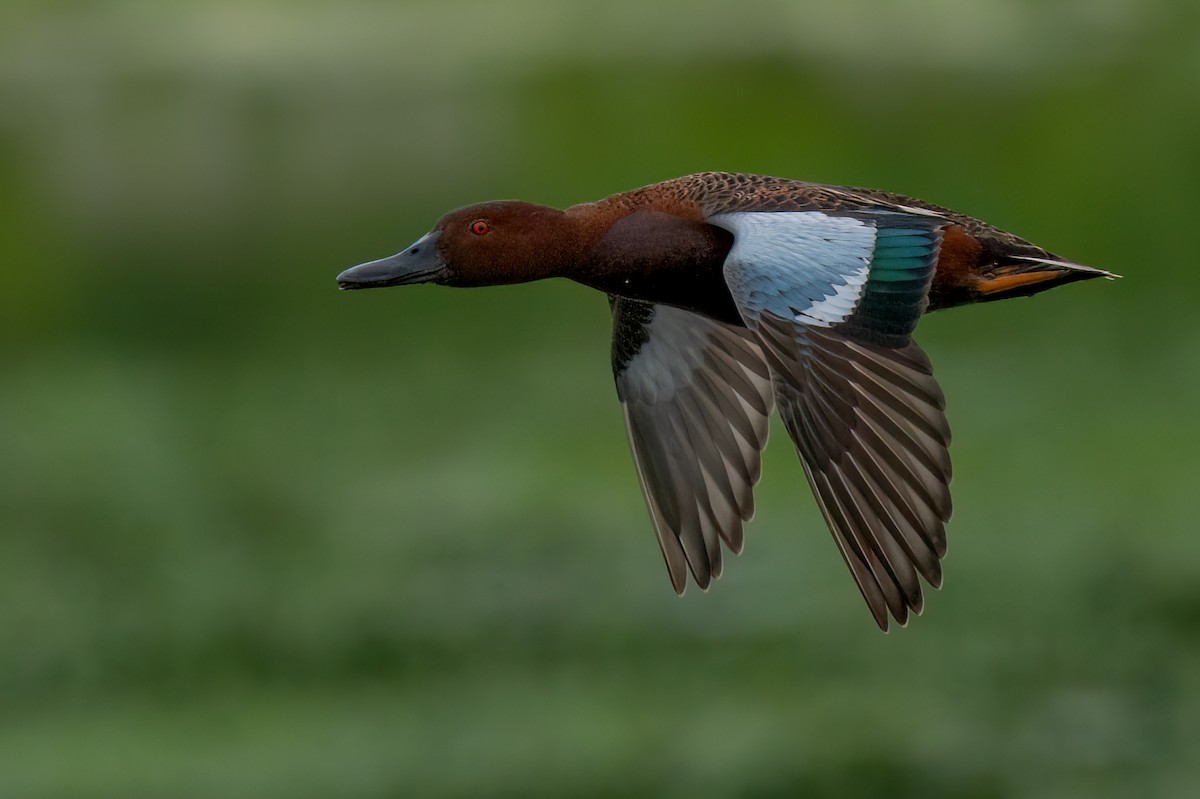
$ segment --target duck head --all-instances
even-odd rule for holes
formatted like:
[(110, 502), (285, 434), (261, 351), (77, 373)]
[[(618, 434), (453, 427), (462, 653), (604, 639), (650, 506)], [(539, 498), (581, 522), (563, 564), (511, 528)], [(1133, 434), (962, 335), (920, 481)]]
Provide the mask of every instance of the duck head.
[(473, 205), (452, 212), (443, 217), (431, 231), (397, 254), (350, 268), (337, 276), (339, 289), (349, 290), (429, 283), (463, 287), (519, 283), (560, 275), (575, 249), (575, 240), (566, 213), (556, 209), (520, 201), (501, 201)]

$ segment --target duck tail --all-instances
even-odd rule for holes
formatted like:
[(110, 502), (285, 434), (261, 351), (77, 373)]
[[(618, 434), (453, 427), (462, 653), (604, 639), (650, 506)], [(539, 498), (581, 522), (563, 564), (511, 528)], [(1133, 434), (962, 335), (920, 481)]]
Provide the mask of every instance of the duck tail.
[(1104, 270), (1054, 258), (1018, 255), (994, 266), (981, 276), (975, 287), (978, 295), (977, 301), (982, 302), (1032, 295), (1057, 286), (1072, 282), (1094, 278), (1116, 279), (1121, 276)]

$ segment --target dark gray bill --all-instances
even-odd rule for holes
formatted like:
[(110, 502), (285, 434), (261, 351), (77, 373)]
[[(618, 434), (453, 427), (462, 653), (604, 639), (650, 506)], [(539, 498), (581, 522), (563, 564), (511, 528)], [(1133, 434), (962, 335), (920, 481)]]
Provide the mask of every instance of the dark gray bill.
[(435, 231), (427, 234), (403, 251), (395, 255), (355, 266), (336, 276), (339, 289), (350, 290), (436, 282), (445, 274), (445, 266), (437, 251), (436, 246), (439, 232)]

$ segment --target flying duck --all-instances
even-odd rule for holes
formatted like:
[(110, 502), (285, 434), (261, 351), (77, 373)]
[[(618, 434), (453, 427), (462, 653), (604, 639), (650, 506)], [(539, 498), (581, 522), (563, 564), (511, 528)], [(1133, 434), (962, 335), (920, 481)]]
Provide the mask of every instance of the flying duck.
[(519, 201), (486, 202), (453, 211), (399, 254), (350, 268), (336, 277), (341, 290), (429, 283), (468, 288), (565, 277), (608, 294), (613, 320), (612, 364), (635, 466), (672, 585), (682, 595), (689, 575), (704, 590), (722, 571), (722, 545), (740, 554), (773, 406), (779, 411), (829, 529), (878, 626), (886, 632), (890, 615), (901, 625), (924, 608), (920, 579), (940, 588), (951, 504), (950, 435), (943, 396), (926, 355), (911, 338), (921, 314), (943, 308), (1029, 295), (1072, 281), (1116, 275), (1069, 261), (977, 219), (898, 194), (740, 173), (708, 172), (677, 178), (562, 210)]

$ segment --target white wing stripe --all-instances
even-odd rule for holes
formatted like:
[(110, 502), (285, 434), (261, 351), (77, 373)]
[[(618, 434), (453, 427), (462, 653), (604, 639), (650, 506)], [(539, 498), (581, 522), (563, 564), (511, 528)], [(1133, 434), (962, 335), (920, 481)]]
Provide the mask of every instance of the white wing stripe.
[(840, 323), (850, 316), (861, 297), (863, 286), (867, 280), (868, 266), (864, 264), (857, 272), (847, 276), (847, 283), (833, 286), (833, 292), (803, 311), (798, 311), (794, 317), (795, 320), (804, 324), (827, 327)]

